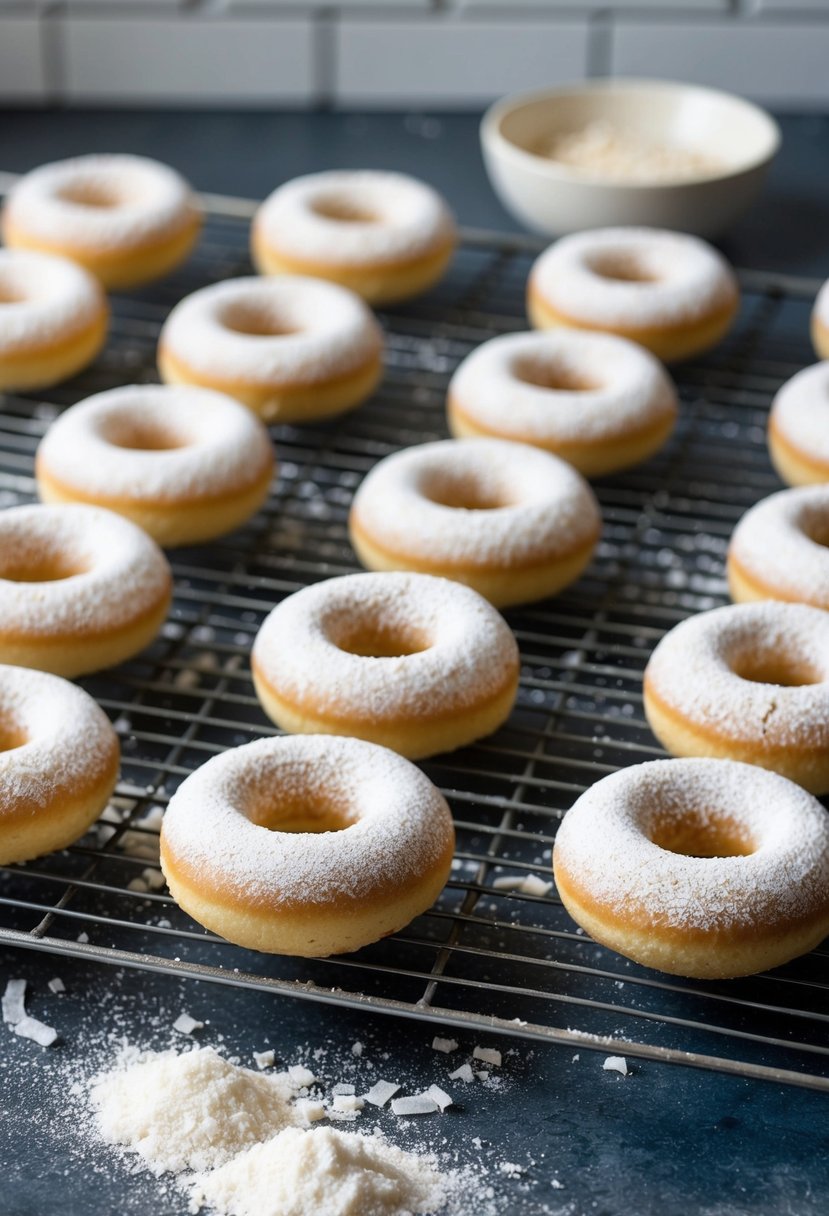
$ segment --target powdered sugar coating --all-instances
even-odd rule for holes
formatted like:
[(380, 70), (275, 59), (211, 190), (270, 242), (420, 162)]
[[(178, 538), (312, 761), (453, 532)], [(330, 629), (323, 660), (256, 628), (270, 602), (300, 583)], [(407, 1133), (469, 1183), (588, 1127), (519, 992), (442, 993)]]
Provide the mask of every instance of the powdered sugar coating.
[[(329, 580), (301, 590), (278, 605), (262, 625), (253, 648), (253, 663), (278, 695), (321, 711), (375, 722), (393, 720), (402, 715), (418, 717), (452, 713), (499, 693), (518, 670), (518, 649), (511, 631), (499, 613), (479, 594), (457, 583), (424, 574), (392, 573), (359, 573)], [(418, 651), (385, 658), (353, 653), (342, 647), (348, 640), (374, 633), (424, 647)]]
[[(609, 440), (643, 429), (676, 412), (676, 392), (662, 365), (642, 347), (615, 336), (560, 329), (546, 331), (501, 335), (476, 348), (458, 367), (449, 385), (448, 398), (480, 426), (520, 440), (549, 444)], [(560, 380), (562, 387), (546, 385), (544, 379)]]
[(85, 691), (58, 676), (14, 666), (0, 665), (0, 735), (6, 739), (22, 737), (20, 744), (0, 751), (0, 819), (25, 812), (29, 815), (74, 791), (79, 781), (104, 769), (118, 751), (117, 737), (106, 715)]
[[(399, 888), (416, 881), (443, 857), (452, 833), (451, 817), (443, 797), (418, 768), (391, 751), (358, 739), (315, 735), (259, 740), (214, 757), (185, 780), (170, 802), (162, 827), (162, 856), (182, 857), (208, 881), (213, 874), (244, 898), (269, 908), (295, 904), (328, 907), (342, 903), (353, 905), (375, 893), (378, 881)], [(272, 830), (253, 821), (284, 805), (325, 804), (349, 825), (340, 830), (320, 832), (286, 831)]]
[[(727, 606), (698, 614), (680, 623), (663, 638), (653, 652), (645, 673), (645, 686), (669, 708), (697, 726), (734, 741), (753, 743), (764, 749), (829, 747), (829, 614), (806, 605), (766, 601)], [(739, 672), (753, 672), (780, 663), (808, 674), (814, 683), (783, 685), (743, 677)]]
[(768, 425), (789, 445), (795, 448), (808, 460), (829, 463), (829, 361), (824, 361), (802, 370), (790, 379), (775, 396)]
[(383, 344), (380, 329), (366, 305), (353, 293), (337, 285), (306, 276), (283, 275), (270, 278), (240, 278), (221, 282), (200, 290), (185, 298), (172, 310), (162, 329), (158, 346), (196, 373), (222, 380), (265, 386), (312, 384), (354, 372), (379, 354)]
[(654, 229), (629, 227), (594, 230), (563, 237), (541, 254), (531, 270), (530, 287), (551, 309), (584, 323), (629, 329), (666, 327), (695, 322), (711, 313), (735, 306), (738, 293), (734, 275), (724, 258), (706, 242), (689, 235)]
[(735, 561), (752, 578), (758, 580), (769, 599), (793, 600), (829, 610), (829, 550), (824, 542), (829, 538), (829, 485), (817, 485), (784, 490), (767, 497), (750, 509), (739, 522), (732, 536), (729, 549), (729, 561)]
[[(86, 505), (74, 504), (57, 506), (40, 505), (13, 507), (0, 513), (0, 635), (14, 635), (34, 639), (66, 634), (81, 637), (124, 626), (150, 612), (171, 585), (170, 566), (158, 546), (137, 526), (110, 511)], [(50, 567), (60, 572), (55, 578)]]
[(3, 223), (49, 244), (79, 251), (125, 251), (178, 234), (190, 221), (198, 205), (186, 181), (173, 169), (150, 158), (120, 154), (98, 154), (77, 157), (44, 165), (25, 175), (9, 192)]
[(96, 280), (83, 268), (66, 259), (40, 253), (14, 249), (0, 249), (0, 358), (21, 355), (43, 345), (69, 340), (99, 319), (105, 308), (104, 296)]
[[(633, 909), (654, 927), (726, 932), (733, 927), (759, 927), (818, 915), (829, 916), (829, 817), (816, 799), (786, 778), (754, 766), (730, 761), (698, 758), (648, 762), (616, 772), (593, 785), (566, 814), (557, 834), (553, 864), (567, 873), (593, 900), (623, 917)], [(696, 857), (670, 851), (655, 844), (653, 838), (689, 821), (703, 830), (723, 826), (749, 843), (750, 852), (740, 856)]]
[[(266, 428), (248, 409), (224, 394), (198, 387), (134, 385), (99, 393), (71, 407), (55, 421), (38, 447), (37, 468), (63, 484), (81, 493), (139, 502), (166, 503), (213, 498), (236, 492), (257, 482), (274, 460)], [(181, 445), (143, 449), (141, 442), (152, 442), (154, 435), (158, 442)]]
[(437, 252), (455, 239), (454, 219), (442, 198), (431, 187), (411, 177), (395, 172), (334, 170), (299, 177), (277, 188), (263, 203), (254, 220), (257, 236), (275, 251), (300, 261), (350, 266), (404, 262)]
[[(480, 568), (510, 568), (526, 566), (568, 554), (596, 539), (602, 522), (594, 495), (580, 474), (559, 458), (529, 445), (487, 438), (431, 442), (396, 452), (378, 463), (364, 480), (353, 500), (352, 518), (379, 546), (424, 560)], [(482, 509), (443, 505), (441, 497), (467, 497), (487, 503), (504, 504)]]

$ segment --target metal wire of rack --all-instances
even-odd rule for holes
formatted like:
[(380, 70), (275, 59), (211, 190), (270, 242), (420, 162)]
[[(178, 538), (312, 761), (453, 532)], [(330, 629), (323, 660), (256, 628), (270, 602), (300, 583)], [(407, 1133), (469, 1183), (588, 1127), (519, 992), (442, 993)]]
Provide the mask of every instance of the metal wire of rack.
[[(81, 682), (111, 716), (122, 739), (123, 765), (113, 813), (67, 851), (0, 870), (0, 943), (463, 1027), (829, 1090), (829, 955), (825, 947), (772, 973), (725, 983), (686, 981), (646, 970), (593, 943), (576, 928), (555, 896), (508, 891), (500, 880), (550, 876), (550, 852), (559, 820), (581, 791), (610, 771), (663, 754), (643, 721), (640, 676), (661, 633), (691, 613), (727, 602), (723, 557), (730, 531), (746, 508), (778, 486), (765, 450), (765, 420), (772, 393), (809, 360), (808, 317), (817, 282), (744, 272), (741, 319), (729, 339), (710, 357), (677, 369), (683, 416), (671, 444), (647, 465), (597, 484), (606, 528), (597, 555), (582, 581), (552, 601), (508, 613), (522, 652), (521, 692), (510, 722), (489, 740), (422, 765), (447, 796), (457, 821), (458, 850), (449, 884), (435, 906), (400, 934), (346, 957), (304, 960), (248, 953), (202, 930), (143, 875), (157, 861), (158, 815), (181, 780), (212, 754), (275, 732), (256, 703), (247, 661), (255, 632), (273, 603), (309, 583), (356, 569), (345, 526), (351, 494), (371, 465), (396, 448), (445, 436), (444, 401), (447, 379), (465, 353), (496, 333), (524, 329), (523, 287), (538, 241), (467, 230), (450, 274), (427, 298), (381, 316), (387, 338), (387, 373), (381, 389), (365, 407), (328, 425), (274, 430), (281, 470), (266, 508), (244, 528), (225, 540), (172, 554), (177, 596), (169, 621), (155, 644), (131, 662)], [(199, 251), (187, 266), (163, 284), (115, 300), (111, 336), (104, 355), (83, 375), (43, 396), (9, 394), (0, 401), (0, 508), (34, 499), (33, 451), (52, 418), (73, 401), (117, 384), (155, 381), (154, 348), (160, 324), (176, 300), (208, 282), (250, 272), (245, 239), (253, 203), (213, 196)]]

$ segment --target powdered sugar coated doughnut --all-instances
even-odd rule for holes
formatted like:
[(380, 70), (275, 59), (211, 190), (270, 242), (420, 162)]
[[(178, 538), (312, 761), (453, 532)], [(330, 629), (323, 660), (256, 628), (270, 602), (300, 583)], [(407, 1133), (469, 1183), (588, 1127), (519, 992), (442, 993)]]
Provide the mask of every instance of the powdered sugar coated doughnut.
[(499, 606), (535, 600), (554, 593), (575, 579), (590, 560), (602, 526), (598, 505), (588, 485), (576, 471), (555, 456), (528, 445), (493, 439), (467, 439), (424, 444), (390, 455), (373, 468), (354, 497), (349, 524), (352, 543), (363, 565), (376, 570), (404, 569), (438, 575), (465, 583)]
[(432, 905), (448, 877), (454, 845), (452, 818), (441, 794), (416, 767), (393, 752), (365, 741), (316, 735), (260, 740), (216, 756), (187, 778), (171, 800), (161, 828), (161, 864), (173, 897), (194, 919), (229, 940), (252, 949), (311, 957), (350, 951), (397, 930)]
[(811, 319), (811, 334), (814, 347), (820, 359), (829, 359), (829, 281), (826, 281), (820, 290), (816, 298)]
[(798, 604), (768, 602), (733, 605), (698, 614), (675, 627), (659, 642), (646, 668), (644, 684), (645, 708), (650, 727), (669, 752), (683, 756), (711, 756), (745, 761), (780, 773), (815, 793), (829, 792), (829, 615), (816, 608)]
[(176, 171), (156, 161), (139, 156), (106, 154), (84, 156), (47, 164), (24, 176), (10, 191), (1, 222), (5, 244), (61, 254), (85, 266), (105, 287), (121, 289), (149, 281), (166, 273), (187, 256), (201, 227), (201, 212), (187, 183)]
[(563, 329), (542, 332), (501, 335), (479, 346), (461, 363), (450, 383), (448, 393), (449, 427), (458, 438), (486, 435), (532, 444), (558, 455), (587, 476), (598, 476), (642, 461), (661, 447), (675, 426), (677, 408), (676, 391), (660, 363), (640, 346), (609, 335)]
[(174, 307), (162, 329), (159, 341), (159, 368), (165, 382), (194, 384), (227, 392), (270, 422), (307, 421), (352, 408), (370, 394), (381, 376), (382, 337), (378, 326), (365, 304), (349, 290), (313, 278), (287, 275), (268, 279), (244, 278), (221, 282), (193, 293)]
[(80, 267), (65, 259), (21, 250), (0, 249), (0, 389), (32, 389), (46, 387), (70, 377), (94, 359), (105, 341), (109, 313), (105, 298), (96, 280)]
[(646, 228), (608, 228), (565, 236), (547, 249), (536, 261), (528, 281), (528, 311), (534, 327), (545, 329), (560, 325), (608, 331), (641, 343), (663, 360), (682, 359), (716, 344), (729, 328), (738, 307), (739, 295), (735, 277), (722, 256), (707, 243), (689, 235)]
[(805, 487), (781, 491), (759, 502), (743, 516), (732, 536), (728, 553), (728, 576), (731, 595), (735, 601), (770, 600), (796, 601), (829, 611), (829, 485)]
[(456, 238), (454, 221), (443, 199), (428, 185), (408, 176), (394, 172), (334, 170), (300, 177), (277, 188), (258, 210), (252, 229), (252, 255), (257, 268), (265, 274), (293, 273), (314, 275), (343, 284), (374, 304), (397, 301), (423, 291), (440, 277), (452, 254)]
[(419, 574), (381, 573), (353, 575), (327, 580), (297, 592), (276, 607), (259, 630), (252, 654), (253, 675), (259, 699), (269, 716), (286, 731), (346, 734), (381, 744), (413, 759), (452, 750), (492, 732), (508, 716), (518, 688), (519, 652), (510, 629), (494, 608), (476, 592), (455, 582)]
[(691, 759), (649, 762), (614, 773), (591, 787), (565, 816), (556, 836), (554, 868), (558, 892), (572, 917), (597, 940), (640, 963), (671, 973), (702, 978), (729, 978), (777, 966), (817, 946), (829, 931), (829, 817), (815, 798), (782, 777), (750, 766), (721, 760)]
[(81, 836), (107, 803), (117, 780), (120, 753), (118, 739), (105, 714), (83, 690), (56, 676), (11, 666), (0, 666), (0, 864), (20, 862), (66, 846)]
[(208, 539), (232, 530), (257, 510), (267, 495), (274, 466), (273, 452), (266, 429), (245, 407), (228, 396), (201, 388), (137, 385), (110, 390), (82, 401), (65, 412), (50, 428), (36, 452), (36, 473), (41, 500), (48, 502), (84, 502), (108, 508), (131, 519), (162, 545), (171, 546)]
[(790, 485), (799, 485), (829, 482), (829, 360), (800, 371), (783, 386), (775, 397), (769, 417), (768, 440), (771, 459), (780, 477)]
[(155, 637), (166, 615), (171, 595), (171, 569), (156, 544), (135, 525), (112, 512), (85, 505), (23, 506), (0, 511), (0, 662), (73, 676), (113, 665), (139, 651)]

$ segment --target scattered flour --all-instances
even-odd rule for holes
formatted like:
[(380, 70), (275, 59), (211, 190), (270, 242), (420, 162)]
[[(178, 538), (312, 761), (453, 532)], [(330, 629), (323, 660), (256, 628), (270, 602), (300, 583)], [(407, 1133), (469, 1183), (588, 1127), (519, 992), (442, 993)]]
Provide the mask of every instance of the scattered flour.
[(197, 1178), (193, 1188), (192, 1213), (205, 1204), (228, 1216), (380, 1216), (401, 1216), (405, 1213), (435, 1212), (446, 1205), (447, 1181), (430, 1157), (409, 1153), (385, 1142), (381, 1137), (346, 1133), (327, 1127), (308, 1131), (289, 1127), (264, 1144), (258, 1144), (215, 1171)]

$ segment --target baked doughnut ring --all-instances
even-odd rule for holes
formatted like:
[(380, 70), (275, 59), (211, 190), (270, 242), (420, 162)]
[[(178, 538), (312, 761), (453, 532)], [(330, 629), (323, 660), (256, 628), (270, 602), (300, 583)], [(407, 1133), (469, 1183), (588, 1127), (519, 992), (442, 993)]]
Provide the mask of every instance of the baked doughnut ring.
[(85, 691), (55, 676), (11, 666), (0, 666), (0, 864), (6, 865), (27, 860), (64, 847), (80, 838), (106, 805), (117, 781), (120, 753), (118, 739), (106, 715)]
[(40, 499), (47, 503), (79, 502), (107, 508), (133, 521), (164, 547), (200, 542), (230, 532), (257, 511), (267, 496), (274, 468), (273, 450), (265, 427), (242, 405), (230, 397), (200, 388), (145, 385), (123, 387), (92, 396), (67, 410), (52, 425), (37, 449), (35, 468)]
[(645, 670), (644, 699), (646, 716), (655, 735), (672, 755), (730, 758), (773, 770), (817, 794), (829, 792), (829, 615), (818, 609), (798, 604), (768, 602), (726, 606), (693, 616), (671, 630), (657, 645)]
[(641, 964), (673, 974), (708, 979), (732, 978), (776, 967), (816, 947), (829, 932), (829, 817), (815, 798), (782, 777), (747, 765), (717, 759), (651, 761), (608, 775), (583, 794), (565, 816), (556, 836), (553, 858), (555, 880), (561, 900), (575, 921), (598, 941)]
[(0, 662), (71, 677), (112, 666), (142, 650), (157, 635), (169, 608), (172, 582), (168, 563), (154, 542), (132, 523), (105, 509), (75, 504), (64, 506), (21, 506), (0, 511)]
[(335, 170), (299, 177), (277, 188), (257, 211), (251, 231), (251, 251), (254, 264), (261, 274), (298, 274), (324, 278), (350, 289), (374, 306), (405, 300), (428, 289), (442, 276), (454, 251), (456, 239), (454, 219), (442, 198), (429, 186), (409, 176), (392, 172)]
[(81, 268), (64, 259), (25, 251), (0, 249), (0, 390), (31, 390), (51, 386), (71, 377), (95, 359), (105, 342), (109, 317), (106, 299), (96, 280)]
[(539, 330), (562, 326), (604, 331), (635, 341), (666, 362), (684, 359), (715, 346), (729, 329), (738, 310), (739, 294), (735, 276), (721, 255), (704, 241), (689, 235), (661, 230), (629, 227), (593, 230), (563, 237), (539, 256), (529, 276), (527, 306), (532, 325)]
[(354, 497), (349, 522), (351, 541), (363, 566), (376, 570), (406, 570), (437, 575), (464, 583), (498, 606), (529, 602), (552, 595), (576, 579), (589, 562), (602, 527), (598, 505), (588, 485), (574, 469), (549, 453), (527, 445), (492, 439), (429, 442), (386, 457), (370, 471)]
[(795, 601), (829, 611), (829, 485), (805, 487), (781, 491), (759, 502), (744, 515), (733, 532), (728, 551), (727, 566), (730, 594), (734, 601), (774, 600)]
[(768, 430), (768, 444), (772, 463), (782, 480), (793, 486), (829, 482), (829, 360), (804, 369), (788, 381), (775, 396), (769, 417)]
[(137, 156), (108, 154), (83, 156), (48, 164), (28, 173), (10, 190), (2, 217), (2, 237), (8, 246), (62, 255), (85, 267), (107, 289), (121, 290), (147, 283), (168, 273), (188, 256), (201, 229), (201, 211), (189, 186), (176, 171), (154, 160)]
[(822, 287), (817, 295), (811, 318), (811, 333), (814, 349), (820, 359), (829, 359), (829, 279)]
[(638, 345), (608, 335), (561, 328), (551, 331), (502, 335), (480, 345), (458, 367), (449, 385), (447, 406), (450, 431), (456, 437), (488, 436), (532, 444), (563, 458), (585, 476), (594, 477), (631, 466), (648, 458), (663, 446), (675, 426), (677, 411), (676, 391), (660, 363)]
[(185, 780), (170, 802), (161, 830), (161, 865), (174, 900), (201, 924), (238, 945), (261, 951), (312, 957), (353, 951), (402, 928), (432, 905), (448, 878), (454, 847), (453, 819), (441, 794), (416, 767), (391, 751), (360, 740), (320, 736), (263, 739), (215, 756)]
[(518, 689), (519, 659), (517, 644), (507, 624), (484, 598), (458, 583), (415, 573), (352, 574), (318, 583), (291, 595), (272, 611), (258, 633), (252, 652), (253, 678), (259, 700), (269, 717), (281, 728), (292, 733), (344, 734), (380, 744), (412, 759), (450, 751), (491, 733), (508, 717)]
[(311, 278), (286, 275), (267, 279), (245, 278), (224, 281), (200, 290), (182, 300), (168, 316), (159, 338), (158, 365), (163, 380), (170, 384), (189, 384), (216, 389), (237, 399), (269, 423), (309, 422), (354, 408), (372, 393), (382, 374), (382, 334), (370, 311), (356, 295), (334, 284)]

